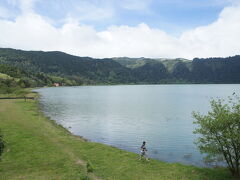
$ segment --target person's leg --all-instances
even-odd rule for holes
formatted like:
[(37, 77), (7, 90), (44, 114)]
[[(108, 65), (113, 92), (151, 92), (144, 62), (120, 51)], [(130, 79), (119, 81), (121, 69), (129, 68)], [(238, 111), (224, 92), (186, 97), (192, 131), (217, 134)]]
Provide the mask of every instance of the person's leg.
[(140, 155), (140, 160), (144, 157), (145, 153), (146, 152), (141, 152)]
[(148, 162), (149, 160), (147, 154), (145, 154), (145, 158)]

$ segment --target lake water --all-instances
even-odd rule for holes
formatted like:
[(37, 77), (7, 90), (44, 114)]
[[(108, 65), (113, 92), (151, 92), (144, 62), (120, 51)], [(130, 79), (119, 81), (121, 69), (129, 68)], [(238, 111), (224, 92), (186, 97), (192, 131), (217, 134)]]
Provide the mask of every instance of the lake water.
[(205, 114), (210, 109), (209, 100), (216, 97), (225, 98), (235, 92), (240, 93), (240, 85), (120, 85), (118, 86), (91, 86), (71, 87), (45, 88), (37, 90), (41, 95), (40, 102), (45, 115), (49, 117), (65, 127), (74, 134), (82, 136), (92, 141), (98, 142), (114, 146), (132, 152), (138, 153), (143, 140), (147, 142), (148, 155), (153, 158), (169, 162), (178, 162), (200, 166), (204, 166), (203, 157), (198, 151), (194, 142), (197, 136), (192, 133), (196, 125), (193, 124), (192, 111), (198, 111)]

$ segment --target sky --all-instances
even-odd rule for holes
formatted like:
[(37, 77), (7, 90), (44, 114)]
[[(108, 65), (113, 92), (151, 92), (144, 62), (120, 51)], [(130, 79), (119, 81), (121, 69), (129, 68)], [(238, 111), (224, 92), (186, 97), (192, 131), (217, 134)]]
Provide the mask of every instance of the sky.
[(185, 58), (192, 59), (196, 57), (225, 57), (240, 54), (240, 0), (13, 0), (0, 0), (0, 47), (6, 47), (27, 50), (60, 51), (79, 56), (88, 56), (97, 58), (116, 57), (121, 57), (125, 56), (132, 57), (163, 58)]

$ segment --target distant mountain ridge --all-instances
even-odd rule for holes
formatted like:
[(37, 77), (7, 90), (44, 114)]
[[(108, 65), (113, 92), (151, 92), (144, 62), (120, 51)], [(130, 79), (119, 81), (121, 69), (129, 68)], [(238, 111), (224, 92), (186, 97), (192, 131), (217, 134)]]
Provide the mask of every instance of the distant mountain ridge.
[(124, 66), (128, 67), (129, 68), (134, 68), (139, 67), (146, 64), (148, 62), (160, 62), (164, 64), (164, 65), (168, 70), (168, 71), (172, 72), (173, 68), (176, 63), (181, 62), (187, 63), (187, 64), (191, 62), (192, 61), (187, 59), (181, 58), (177, 58), (173, 59), (167, 58), (156, 58), (158, 59), (150, 58), (143, 58), (145, 57), (137, 58), (120, 57), (118, 58), (111, 58)]
[(182, 59), (181, 58), (168, 60), (163, 58), (154, 59), (146, 58), (127, 58), (129, 57), (112, 58), (96, 59), (88, 57), (80, 57), (71, 55), (57, 51), (48, 52), (40, 51), (25, 51), (7, 48), (0, 48), (0, 69), (0, 73), (12, 76), (14, 78), (14, 74), (5, 70), (7, 66), (10, 67), (17, 68), (19, 72), (23, 72), (21, 78), (25, 79), (25, 81), (29, 81), (27, 86), (37, 86), (50, 85), (57, 81), (65, 85), (103, 84), (152, 84), (175, 83), (240, 83), (240, 56), (236, 56), (225, 58), (212, 58), (202, 59), (196, 58), (192, 60)]

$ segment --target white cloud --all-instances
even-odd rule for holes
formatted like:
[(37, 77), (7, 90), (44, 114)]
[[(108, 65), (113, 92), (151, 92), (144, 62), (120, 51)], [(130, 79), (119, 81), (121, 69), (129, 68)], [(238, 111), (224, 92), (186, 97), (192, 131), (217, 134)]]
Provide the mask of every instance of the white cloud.
[(122, 7), (126, 9), (133, 10), (141, 10), (148, 9), (149, 5), (151, 4), (152, 0), (121, 0), (120, 2)]
[(220, 15), (217, 21), (207, 26), (197, 28), (193, 30), (183, 33), (180, 39), (179, 39), (181, 43), (185, 46), (184, 50), (189, 52), (190, 57), (197, 56), (201, 57), (214, 56), (228, 56), (238, 54), (240, 53), (240, 43), (239, 45), (240, 38), (239, 34), (240, 30), (240, 6), (228, 7), (223, 10)]
[(0, 18), (6, 18), (10, 17), (10, 12), (5, 8), (0, 6)]
[(68, 15), (73, 18), (76, 18), (81, 21), (83, 20), (92, 21), (96, 21), (101, 20), (108, 19), (113, 17), (115, 12), (113, 7), (112, 4), (107, 1), (99, 0), (97, 1), (78, 1), (75, 5), (74, 10), (70, 11), (70, 12)]
[(19, 0), (21, 10), (23, 11), (21, 12), (31, 12), (33, 8), (34, 4), (34, 2), (37, 0)]
[(209, 25), (196, 28), (185, 32), (179, 37), (175, 37), (159, 29), (154, 29), (143, 23), (135, 27), (123, 26), (112, 26), (103, 31), (97, 31), (92, 27), (80, 24), (76, 21), (72, 20), (67, 21), (62, 27), (57, 28), (51, 24), (48, 20), (32, 11), (32, 3), (23, 5), (24, 12), (13, 21), (9, 21), (4, 19), (0, 19), (0, 47), (9, 47), (30, 50), (58, 50), (81, 56), (104, 57), (126, 56), (135, 57), (182, 57), (187, 58), (217, 56), (230, 56), (240, 53), (240, 38), (239, 34), (240, 30), (240, 6), (234, 6), (226, 7), (221, 13), (216, 21)]
[(23, 13), (28, 13), (33, 12), (33, 8), (35, 3), (36, 2), (40, 0), (7, 0), (7, 4), (12, 5), (10, 6), (18, 7), (22, 12)]

